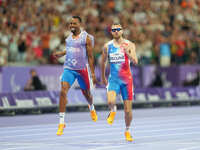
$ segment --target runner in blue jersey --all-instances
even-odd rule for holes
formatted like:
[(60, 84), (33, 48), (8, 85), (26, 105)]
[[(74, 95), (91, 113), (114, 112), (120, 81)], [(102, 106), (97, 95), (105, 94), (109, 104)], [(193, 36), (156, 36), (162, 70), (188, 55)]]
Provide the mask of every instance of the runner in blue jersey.
[(61, 79), (61, 88), (59, 106), (59, 114), (60, 120), (57, 135), (62, 135), (65, 127), (65, 123), (64, 119), (65, 115), (67, 100), (67, 95), (68, 91), (76, 79), (77, 79), (83, 94), (88, 102), (90, 111), (91, 118), (95, 123), (97, 120), (97, 115), (94, 107), (93, 100), (90, 90), (90, 80), (89, 78), (87, 64), (89, 63), (93, 84), (96, 84), (97, 82), (94, 69), (94, 59), (93, 55), (92, 48), (94, 45), (94, 40), (93, 36), (89, 34), (85, 31), (81, 30), (81, 18), (78, 16), (73, 16), (71, 19), (69, 26), (71, 31), (71, 33), (66, 39), (66, 50), (53, 53), (56, 58), (66, 55), (64, 66), (64, 70)]
[[(102, 81), (106, 86), (107, 84), (107, 97), (108, 103), (110, 110), (110, 112), (107, 119), (108, 124), (112, 124), (114, 120), (116, 113), (116, 95), (121, 93), (124, 104), (125, 120), (126, 128), (125, 133), (125, 137), (127, 141), (133, 141), (133, 139), (129, 131), (132, 119), (132, 110), (133, 88), (133, 80), (131, 71), (130, 66), (130, 61), (131, 61), (137, 65), (138, 61), (135, 50), (135, 44), (130, 41), (125, 39), (122, 37), (123, 31), (122, 27), (121, 25), (117, 23), (112, 25), (111, 33), (114, 39), (108, 42), (104, 45), (104, 49), (102, 55), (101, 69), (102, 71)], [(108, 60), (110, 67), (110, 72), (109, 77), (107, 82), (105, 75), (105, 71), (106, 65), (107, 60)]]

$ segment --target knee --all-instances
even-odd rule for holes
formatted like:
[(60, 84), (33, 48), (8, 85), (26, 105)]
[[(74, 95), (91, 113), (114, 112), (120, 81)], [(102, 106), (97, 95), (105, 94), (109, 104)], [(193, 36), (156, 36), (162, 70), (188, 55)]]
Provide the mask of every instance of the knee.
[(68, 103), (67, 98), (66, 94), (67, 96), (67, 92), (63, 90), (61, 90), (60, 95), (60, 102), (62, 102), (66, 104)]
[(112, 100), (108, 100), (108, 105), (115, 105), (114, 101)]
[(66, 97), (67, 93), (67, 91), (62, 89), (60, 92), (60, 96), (62, 97)]
[(130, 109), (126, 109), (124, 110), (125, 114), (132, 114), (132, 110)]
[(108, 103), (110, 105), (114, 105), (115, 103), (115, 98), (110, 96), (107, 97)]
[(83, 95), (87, 98), (90, 99), (92, 99), (92, 95), (91, 95), (90, 91), (86, 90), (82, 90)]

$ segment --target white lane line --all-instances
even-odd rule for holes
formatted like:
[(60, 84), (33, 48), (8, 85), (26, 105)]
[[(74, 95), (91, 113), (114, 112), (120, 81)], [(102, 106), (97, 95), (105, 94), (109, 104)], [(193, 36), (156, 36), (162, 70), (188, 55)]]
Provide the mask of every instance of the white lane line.
[[(166, 142), (155, 142), (151, 143), (153, 142), (149, 142), (139, 143), (139, 144), (132, 142), (133, 143), (129, 143), (129, 146), (126, 142), (126, 144), (114, 145), (104, 145), (100, 147), (93, 148), (87, 149), (90, 150), (102, 150), (107, 149), (105, 150), (109, 149), (107, 150), (112, 149), (116, 149), (114, 150), (119, 149), (126, 148), (130, 148), (130, 144), (134, 144), (132, 146), (135, 148), (133, 149), (137, 149), (136, 145), (137, 146), (140, 146), (149, 145), (148, 147), (150, 147), (150, 145), (154, 145), (156, 144), (156, 145), (164, 143), (162, 144), (167, 144), (165, 143), (172, 145), (172, 144), (177, 146), (179, 144), (178, 142), (170, 141), (172, 142), (168, 141), (164, 141)], [(199, 150), (200, 146), (191, 146), (193, 147), (186, 148), (176, 149), (179, 150)], [(197, 144), (196, 142), (195, 144)]]
[[(164, 116), (163, 115), (159, 116), (151, 116), (139, 118), (136, 119), (141, 120), (154, 120), (158, 119), (158, 118), (163, 120), (164, 118), (164, 120), (167, 119), (175, 119), (173, 118), (177, 119), (181, 119), (184, 118), (182, 119), (187, 118), (198, 118), (200, 115), (200, 114), (188, 114), (190, 115), (186, 114), (182, 114), (184, 115), (178, 115)], [(133, 116), (134, 118), (134, 114), (133, 112)], [(186, 111), (185, 113), (187, 113)]]
[(178, 149), (176, 150), (199, 150), (200, 148), (200, 146), (192, 146), (194, 147), (190, 147)]
[[(134, 132), (137, 133), (153, 132), (168, 131), (180, 130), (195, 129), (200, 129), (200, 126), (195, 124), (195, 127), (193, 124), (195, 123), (188, 122), (187, 126), (189, 126), (190, 124), (190, 127), (183, 127), (169, 128), (169, 125), (167, 128), (161, 129), (161, 127), (161, 125), (156, 125), (152, 128), (159, 127), (160, 129), (152, 130), (153, 129), (149, 130), (150, 129), (145, 130), (145, 126), (150, 127), (152, 127), (152, 126), (146, 125), (143, 126), (144, 130), (140, 131), (135, 127), (133, 127)], [(81, 133), (79, 134), (88, 133), (92, 133), (96, 134), (96, 132), (101, 131), (112, 130), (121, 130), (122, 127), (120, 126), (113, 126), (111, 129), (110, 127), (105, 125), (100, 128), (95, 128), (95, 130), (93, 130), (83, 129), (81, 126), (81, 130), (77, 130), (77, 128), (71, 129), (67, 128), (65, 132), (69, 134), (74, 133)], [(28, 130), (28, 131), (25, 129), (22, 131), (26, 133), (25, 134), (21, 132), (19, 133), (21, 134), (16, 134), (16, 132), (14, 132), (15, 134), (15, 136), (11, 135), (7, 135), (11, 132), (8, 131), (6, 136), (2, 135), (0, 136), (3, 138), (14, 138), (24, 136), (26, 136), (49, 135), (49, 129), (56, 130), (56, 128), (48, 128), (48, 130), (46, 129), (37, 129), (37, 131), (42, 131), (41, 133), (35, 133), (31, 134), (30, 135), (30, 131), (36, 131), (34, 128), (34, 130)], [(183, 125), (187, 125), (185, 123), (183, 124), (178, 124), (179, 126)], [(191, 126), (192, 123), (193, 126)], [(12, 131), (11, 133), (13, 133)], [(27, 134), (28, 132), (29, 134)], [(45, 131), (47, 132), (44, 132)]]
[[(100, 129), (98, 128), (94, 130), (77, 130), (77, 129), (74, 131), (68, 129), (67, 131), (64, 131), (69, 134), (75, 133), (77, 134), (81, 134), (88, 133), (86, 134), (92, 133), (97, 134), (97, 132), (102, 131), (108, 132), (106, 131), (109, 130), (107, 131), (119, 130), (120, 132), (121, 128), (122, 127), (112, 127), (112, 129), (105, 126), (102, 126), (104, 127)], [(195, 129), (199, 129), (200, 131), (200, 127), (198, 126), (191, 126), (193, 127), (189, 126), (191, 127), (186, 127), (170, 128), (159, 129), (153, 130), (145, 130), (145, 129), (141, 131), (139, 130), (135, 130), (134, 133), (146, 133), (166, 131), (175, 131), (182, 130)], [(15, 134), (15, 136), (11, 135), (9, 136), (5, 136), (1, 135), (2, 138), (11, 138), (22, 137), (37, 136), (50, 135), (49, 132), (45, 132), (39, 133), (27, 134), (27, 132), (26, 130), (26, 134)]]
[(13, 147), (2, 149), (5, 150), (20, 150), (25, 149), (36, 148), (40, 148), (37, 146), (22, 146), (20, 147)]
[[(117, 143), (115, 142), (109, 142), (103, 143), (103, 146), (94, 148), (87, 149), (90, 150), (100, 150), (109, 149), (107, 150), (114, 149), (122, 149), (122, 147), (125, 148), (129, 148), (133, 146), (135, 150), (136, 149), (138, 148), (135, 146), (140, 146), (140, 148), (145, 145), (149, 145), (148, 147), (157, 144), (155, 145), (162, 144), (166, 145), (167, 142), (167, 144), (171, 144), (175, 145), (179, 144), (180, 141), (185, 142), (182, 140), (165, 140), (163, 141), (158, 141), (138, 143), (135, 141), (130, 143), (123, 141), (125, 142), (118, 142), (117, 140)], [(200, 146), (192, 146), (194, 147), (189, 147), (193, 149), (177, 149), (180, 150), (193, 150), (200, 147)], [(188, 139), (184, 144), (191, 144), (195, 145), (193, 144), (197, 144), (199, 145), (199, 142), (190, 142), (188, 143)], [(102, 145), (102, 142), (98, 142), (100, 143), (95, 143), (101, 145)], [(123, 140), (122, 138), (119, 139)], [(121, 144), (119, 145), (115, 145), (118, 144)], [(131, 146), (129, 145), (134, 144)], [(112, 145), (109, 145), (110, 144)]]
[[(60, 139), (58, 140), (65, 139), (63, 140), (75, 138), (81, 138), (92, 137), (105, 136), (103, 137), (111, 135), (113, 140), (116, 137), (114, 136), (113, 135), (114, 135), (118, 134), (117, 135), (116, 138), (118, 139), (119, 139), (118, 135), (122, 135), (124, 133), (122, 132), (116, 132), (118, 133), (112, 132), (104, 132), (106, 133), (90, 134), (84, 134), (72, 136), (71, 135), (66, 137), (66, 136), (57, 137), (58, 138)], [(137, 136), (137, 139), (151, 138), (162, 137), (171, 136), (184, 135), (188, 135), (192, 134), (194, 135), (199, 134), (200, 136), (200, 132), (189, 132), (187, 133), (183, 133), (167, 134), (152, 135), (150, 136)], [(36, 141), (40, 140), (38, 141), (54, 140), (56, 139), (56, 137), (57, 136), (53, 136), (49, 138), (42, 138), (41, 140), (41, 137), (37, 138), (38, 139), (36, 140), (32, 138), (28, 140), (24, 140), (22, 141), (27, 141), (31, 142)], [(39, 135), (41, 134), (36, 134)]]
[(17, 145), (11, 145), (16, 147), (11, 147), (2, 149), (3, 150), (18, 150), (27, 149), (27, 150), (31, 148), (37, 149), (41, 149), (42, 148), (43, 150), (44, 146), (46, 147), (47, 146), (56, 146), (56, 145), (60, 146), (60, 144), (52, 143), (44, 143), (46, 144), (42, 143), (33, 143), (35, 144), (31, 143), (29, 145), (25, 144), (24, 146), (24, 143), (18, 143), (21, 145), (17, 147), (15, 146)]
[[(173, 123), (175, 124), (173, 124), (170, 122), (169, 121), (159, 122), (155, 124), (151, 124), (151, 122), (147, 124), (139, 125), (132, 123), (133, 128), (136, 129), (147, 127), (147, 128), (151, 128), (158, 127), (160, 128), (164, 126), (180, 125), (178, 126), (185, 125), (195, 125), (199, 123), (200, 123), (200, 120), (194, 120), (196, 121), (190, 120), (184, 120), (183, 122), (179, 122), (175, 121)], [(3, 129), (5, 130), (0, 131), (2, 134), (5, 133), (7, 134), (12, 133), (23, 132), (27, 132), (25, 133), (32, 131), (43, 131), (57, 129), (57, 124), (55, 124), (55, 125), (51, 127), (51, 125), (42, 126), (33, 126), (32, 128), (28, 128), (24, 127), (22, 130), (21, 128), (19, 129), (16, 128), (16, 130), (10, 130), (6, 128)], [(102, 124), (95, 124), (91, 125), (89, 121), (85, 126), (81, 125), (80, 126), (78, 122), (77, 125), (78, 129), (81, 126), (82, 129), (87, 128), (92, 128), (94, 127), (96, 131), (96, 128), (102, 128), (102, 126), (106, 126), (110, 127), (106, 122)], [(115, 127), (113, 128), (120, 126), (120, 127), (125, 126), (124, 121), (124, 120), (119, 122), (119, 121), (114, 123), (112, 127)], [(75, 129), (76, 126), (75, 126), (71, 124), (67, 125), (67, 129)]]
[[(129, 145), (125, 144), (123, 145), (109, 146), (104, 146), (95, 148), (87, 149), (90, 150), (99, 150), (108, 149), (112, 150), (118, 148), (127, 147)], [(133, 149), (134, 149), (134, 148), (133, 147)]]
[[(135, 120), (133, 116), (133, 123), (137, 124), (138, 125), (148, 123), (148, 124), (151, 123), (156, 123), (156, 124), (167, 122), (165, 123), (169, 123), (171, 121), (177, 123), (175, 122), (184, 121), (200, 121), (200, 120), (196, 120), (200, 117), (200, 115), (195, 115), (191, 116), (188, 115), (188, 118), (186, 118), (187, 115), (183, 116), (182, 115), (180, 116), (162, 117), (149, 117), (140, 119), (136, 118)], [(0, 124), (0, 128), (1, 126), (0, 132), (1, 130), (3, 131), (6, 129), (4, 128), (10, 129), (23, 128), (24, 130), (25, 126), (27, 128), (37, 127), (37, 126), (39, 127), (53, 125), (58, 125), (54, 123), (50, 123), (50, 124), (31, 125), (25, 125), (13, 127), (1, 127), (2, 126)], [(82, 121), (78, 122), (70, 122), (70, 125), (75, 126), (79, 126), (88, 125), (88, 123), (92, 125), (95, 122), (89, 121)], [(105, 120), (98, 120), (97, 123), (106, 123), (106, 117)], [(124, 124), (124, 119), (117, 119), (119, 120), (115, 120), (115, 122), (123, 122)], [(140, 121), (137, 120), (142, 120)], [(151, 120), (149, 121), (146, 120)], [(164, 120), (162, 121), (159, 120)], [(194, 116), (194, 118), (192, 117)], [(157, 121), (158, 120), (160, 121)]]
[[(112, 140), (106, 140), (102, 141), (101, 139), (100, 143), (98, 139), (98, 142), (94, 141), (84, 141), (72, 142), (61, 141), (59, 140), (61, 143), (57, 143), (59, 142), (57, 140), (54, 140), (54, 142), (50, 141), (52, 143), (44, 143), (43, 141), (39, 141), (43, 143), (34, 143), (36, 142), (28, 143), (33, 145), (35, 144), (40, 145), (40, 149), (42, 144), (44, 145), (51, 146), (49, 145), (56, 146), (63, 146), (65, 147), (66, 145), (72, 147), (74, 147), (80, 144), (84, 146), (84, 145), (89, 146), (87, 145), (97, 146), (99, 147), (97, 150), (100, 149), (105, 149), (109, 147), (110, 148), (115, 148), (117, 149), (124, 146), (129, 146), (127, 147), (131, 146), (127, 144), (135, 144), (132, 146), (141, 146), (149, 144), (149, 145), (162, 144), (162, 143), (164, 144), (168, 143), (172, 144), (176, 144), (176, 145), (181, 142), (181, 143), (186, 142), (183, 144), (197, 144), (199, 145), (200, 140), (199, 140), (195, 142), (190, 142), (187, 140), (171, 140), (157, 141), (145, 142), (141, 143), (137, 143), (137, 141), (130, 143), (127, 142), (123, 139), (125, 138), (117, 138), (117, 141), (115, 141), (115, 138), (110, 139)], [(3, 142), (0, 144), (4, 146), (6, 143), (8, 146), (8, 142)], [(15, 145), (21, 145), (25, 144), (23, 140), (22, 142), (24, 143), (18, 143)], [(90, 149), (87, 150), (95, 150), (97, 149), (92, 148)], [(5, 150), (12, 150), (13, 148), (12, 149), (8, 148), (10, 149), (2, 149)], [(182, 149), (183, 150), (191, 150), (189, 149)], [(14, 148), (17, 149), (20, 148), (18, 147)], [(19, 147), (21, 148), (25, 148), (27, 147)], [(116, 144), (121, 144), (117, 146)], [(99, 146), (100, 144), (102, 146), (100, 147)], [(112, 146), (115, 145), (115, 147)], [(192, 147), (193, 149), (195, 148), (193, 147)], [(180, 149), (178, 149), (178, 150), (182, 150)], [(111, 146), (108, 145), (110, 144)], [(199, 149), (199, 146), (198, 147)]]

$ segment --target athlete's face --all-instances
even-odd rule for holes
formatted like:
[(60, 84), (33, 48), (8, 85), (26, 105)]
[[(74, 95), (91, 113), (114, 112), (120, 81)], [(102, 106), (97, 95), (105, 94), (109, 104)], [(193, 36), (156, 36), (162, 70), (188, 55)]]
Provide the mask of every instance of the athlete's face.
[(123, 33), (123, 31), (121, 25), (112, 25), (111, 32), (111, 33), (114, 39), (115, 38), (116, 39), (121, 37)]
[(74, 33), (78, 31), (79, 29), (80, 31), (80, 23), (78, 19), (76, 18), (72, 18), (70, 21), (69, 27), (72, 33)]

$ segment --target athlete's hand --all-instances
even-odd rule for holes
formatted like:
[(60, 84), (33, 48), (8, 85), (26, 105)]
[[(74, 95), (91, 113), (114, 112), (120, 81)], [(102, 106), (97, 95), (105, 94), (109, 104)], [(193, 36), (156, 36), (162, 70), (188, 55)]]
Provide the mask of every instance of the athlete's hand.
[(53, 52), (53, 54), (52, 54), (55, 59), (58, 59), (60, 56), (58, 52)]
[(98, 80), (97, 80), (95, 75), (92, 75), (93, 84), (95, 85), (98, 84)]
[(53, 57), (57, 59), (65, 55), (66, 53), (66, 51), (56, 51), (58, 52), (53, 52)]
[(129, 57), (130, 59), (131, 57), (131, 48), (128, 43), (122, 43), (121, 46), (124, 50), (125, 52)]
[(137, 58), (133, 57), (135, 56), (134, 53), (133, 45), (132, 47), (131, 44), (126, 43), (122, 43), (121, 46), (124, 50), (126, 54), (127, 54), (129, 58), (134, 64), (138, 64), (138, 62)]
[(102, 83), (103, 85), (107, 85), (108, 83), (107, 79), (104, 77), (102, 77)]

